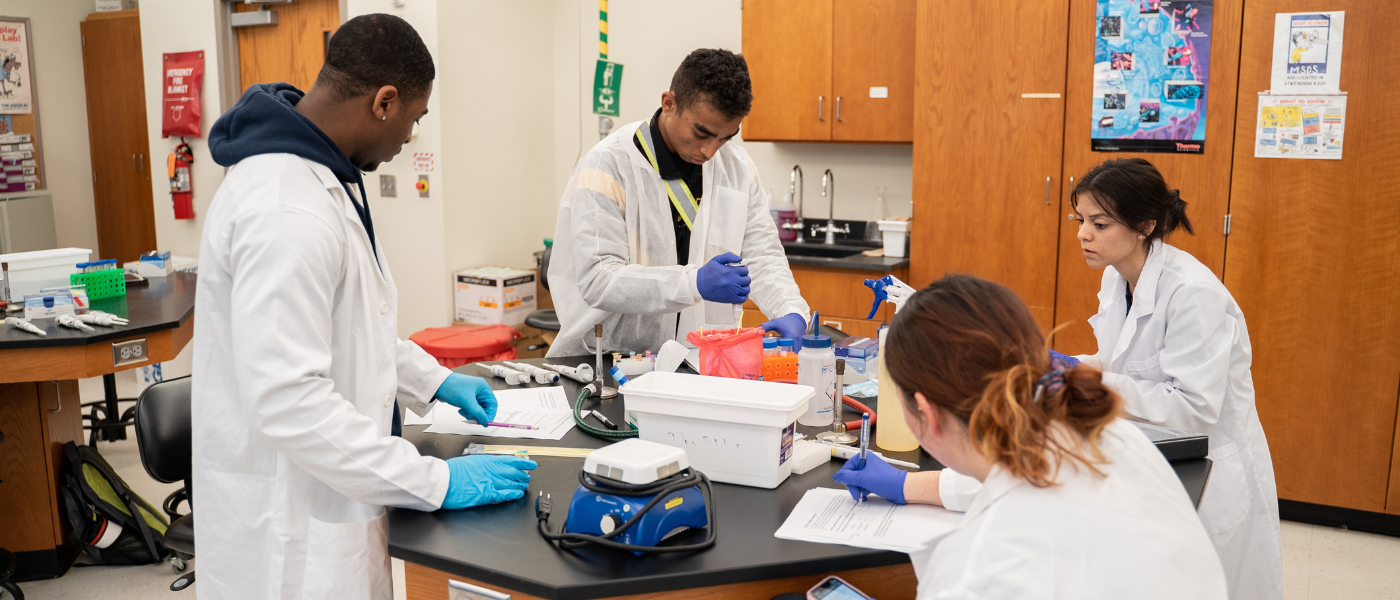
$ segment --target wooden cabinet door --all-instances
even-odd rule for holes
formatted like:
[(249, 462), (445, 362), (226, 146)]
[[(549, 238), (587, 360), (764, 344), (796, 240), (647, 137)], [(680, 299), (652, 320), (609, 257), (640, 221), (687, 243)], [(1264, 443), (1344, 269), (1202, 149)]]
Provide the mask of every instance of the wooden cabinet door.
[[(293, 3), (267, 5), (268, 9), (278, 11), (278, 24), (271, 26), (237, 28), (240, 80), (244, 92), (251, 85), (263, 83), (287, 82), (304, 91), (310, 89), (325, 61), (329, 37), (340, 25), (339, 4), (337, 0), (299, 0)], [(257, 11), (264, 5), (239, 3), (234, 6), (237, 12)]]
[(1248, 0), (1244, 13), (1231, 199), (1232, 226), (1224, 270), (1225, 282), (1247, 318), (1253, 354), (1252, 372), (1258, 412), (1269, 443), (1279, 498), (1364, 510), (1400, 513), (1400, 486), (1393, 449), (1400, 370), (1400, 238), (1400, 206), (1395, 191), (1400, 188), (1400, 140), (1396, 139), (1391, 106), (1400, 93), (1400, 40), (1400, 16), (1389, 3), (1364, 0), (1333, 0), (1324, 9), (1346, 11), (1345, 52), (1339, 87), (1348, 94), (1343, 160), (1258, 159), (1253, 156), (1258, 110), (1257, 92), (1269, 89), (1276, 13), (1319, 11), (1318, 5), (1302, 0)]
[[(1063, 103), (1069, 0), (1043, 0), (1032, 2), (988, 2), (981, 0), (919, 0), (915, 59), (914, 214), (911, 247), (912, 286), (918, 288), (947, 273), (969, 273), (1007, 285), (1025, 301), (1040, 325), (1048, 332), (1053, 322), (1060, 201), (1062, 159)], [(1053, 97), (1027, 97), (1023, 94), (1049, 95)]]
[(93, 175), (94, 201), (100, 258), (136, 261), (141, 253), (156, 249), (156, 240), (152, 184), (150, 180), (153, 163), (149, 150), (139, 12), (133, 10), (89, 15), (81, 24), (83, 61)]
[(913, 142), (914, 61), (916, 0), (833, 0), (832, 93), (835, 97), (831, 139), (835, 141), (880, 142)]
[(1243, 0), (1215, 0), (1207, 86), (1208, 98), (1205, 145), (1203, 154), (1129, 153), (1093, 152), (1090, 148), (1092, 109), (1096, 0), (1072, 0), (1064, 132), (1064, 165), (1059, 230), (1059, 262), (1057, 276), (1055, 323), (1059, 327), (1052, 345), (1058, 350), (1070, 354), (1093, 354), (1098, 347), (1087, 319), (1098, 311), (1097, 295), (1103, 271), (1087, 267), (1077, 237), (1078, 223), (1068, 218), (1073, 212), (1068, 196), (1073, 184), (1090, 169), (1103, 161), (1124, 157), (1140, 157), (1151, 161), (1186, 203), (1196, 235), (1180, 232), (1165, 241), (1192, 254), (1219, 276), (1223, 273), (1225, 252), (1224, 217), (1228, 209), (1235, 123), (1230, 116), (1235, 114)]
[(746, 0), (742, 13), (742, 51), (748, 62), (754, 97), (752, 110), (743, 123), (742, 139), (752, 141), (831, 141), (834, 104), (832, 93), (832, 0)]

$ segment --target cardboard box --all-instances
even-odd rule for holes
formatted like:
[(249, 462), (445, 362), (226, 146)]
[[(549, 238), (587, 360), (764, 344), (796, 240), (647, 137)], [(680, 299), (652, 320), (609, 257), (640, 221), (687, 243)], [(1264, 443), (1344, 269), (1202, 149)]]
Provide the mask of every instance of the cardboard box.
[(527, 316), (535, 310), (537, 305), (536, 291), (537, 277), (534, 271), (513, 269), (501, 267), (486, 267), (454, 273), (455, 320), (478, 324), (503, 324), (513, 326), (522, 324)]

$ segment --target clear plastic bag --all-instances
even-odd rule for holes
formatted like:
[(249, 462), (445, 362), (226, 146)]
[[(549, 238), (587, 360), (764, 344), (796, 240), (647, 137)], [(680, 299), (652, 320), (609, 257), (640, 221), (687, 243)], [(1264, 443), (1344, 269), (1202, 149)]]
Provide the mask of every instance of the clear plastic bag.
[(717, 329), (691, 332), (686, 336), (687, 341), (700, 349), (699, 363), (701, 375), (753, 380), (761, 380), (763, 370), (763, 351), (762, 344), (763, 330), (759, 328), (744, 328), (742, 329)]

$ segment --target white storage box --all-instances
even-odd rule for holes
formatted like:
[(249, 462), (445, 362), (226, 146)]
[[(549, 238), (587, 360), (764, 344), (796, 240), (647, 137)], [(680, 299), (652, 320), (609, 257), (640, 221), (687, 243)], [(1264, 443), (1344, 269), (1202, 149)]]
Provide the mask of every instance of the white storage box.
[(6, 265), (6, 284), (9, 290), (9, 298), (20, 303), (26, 294), (38, 294), (43, 288), (60, 287), (66, 288), (70, 286), (70, 275), (78, 272), (76, 264), (89, 261), (91, 250), (76, 248), (62, 248), (0, 255), (0, 262)]
[(513, 326), (522, 324), (527, 316), (536, 310), (536, 277), (534, 271), (530, 271), (500, 267), (484, 267), (460, 272), (454, 274), (455, 320), (483, 325), (498, 324)]
[(790, 476), (796, 420), (805, 410), (816, 391), (806, 386), (652, 371), (633, 379), (621, 389), (628, 421), (639, 429), (641, 439), (681, 448), (686, 451), (692, 467), (704, 473), (714, 481), (772, 489)]
[(901, 221), (879, 220), (877, 222), (883, 237), (885, 256), (892, 257), (905, 257), (906, 238), (912, 221), (905, 220)]

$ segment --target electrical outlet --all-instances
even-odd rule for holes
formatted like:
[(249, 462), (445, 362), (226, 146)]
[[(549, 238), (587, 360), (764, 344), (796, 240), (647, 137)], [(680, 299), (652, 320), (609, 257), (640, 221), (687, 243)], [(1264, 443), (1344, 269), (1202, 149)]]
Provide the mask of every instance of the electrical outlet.
[(396, 177), (393, 175), (380, 175), (380, 197), (396, 197)]
[(144, 362), (148, 360), (147, 343), (145, 338), (131, 340), (120, 342), (114, 342), (112, 345), (113, 357), (113, 366), (120, 366), (124, 365)]

